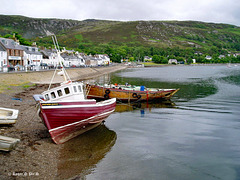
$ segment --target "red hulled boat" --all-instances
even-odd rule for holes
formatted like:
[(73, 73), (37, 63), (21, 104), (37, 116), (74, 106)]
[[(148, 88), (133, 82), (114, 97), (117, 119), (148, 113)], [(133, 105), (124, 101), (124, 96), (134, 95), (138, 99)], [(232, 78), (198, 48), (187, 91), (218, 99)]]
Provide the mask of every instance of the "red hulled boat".
[[(65, 80), (60, 86), (51, 89), (51, 82), (48, 90), (43, 92), (41, 95), (34, 95), (34, 99), (40, 104), (40, 108), (39, 115), (48, 129), (52, 139), (56, 144), (60, 144), (65, 142), (72, 138), (77, 136), (99, 125), (115, 110), (116, 102), (115, 98), (99, 102), (94, 99), (86, 99), (86, 93), (84, 89), (84, 84), (81, 82), (72, 82), (66, 72), (63, 66), (59, 74), (63, 75)], [(57, 50), (59, 57), (60, 55), (59, 50)], [(56, 69), (53, 76), (55, 76), (57, 69)]]

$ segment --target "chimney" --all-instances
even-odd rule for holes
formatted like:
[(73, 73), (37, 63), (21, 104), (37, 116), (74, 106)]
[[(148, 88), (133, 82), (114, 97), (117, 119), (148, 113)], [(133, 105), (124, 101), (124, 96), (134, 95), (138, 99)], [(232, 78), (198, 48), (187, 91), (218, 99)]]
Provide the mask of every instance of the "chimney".
[(36, 42), (33, 42), (32, 45), (32, 47), (37, 47)]

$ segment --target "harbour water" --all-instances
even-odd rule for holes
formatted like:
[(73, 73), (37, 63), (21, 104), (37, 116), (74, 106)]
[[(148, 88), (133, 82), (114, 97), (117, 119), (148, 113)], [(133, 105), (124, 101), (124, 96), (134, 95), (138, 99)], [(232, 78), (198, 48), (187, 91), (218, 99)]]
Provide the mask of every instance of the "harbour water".
[(225, 180), (235, 180), (240, 179), (240, 66), (213, 65), (211, 66), (173, 66), (129, 69), (110, 75), (107, 79), (111, 81), (123, 84), (126, 83), (161, 88), (181, 88), (170, 101), (152, 104), (148, 103), (136, 104), (132, 105), (120, 103), (114, 113), (106, 120), (105, 125), (101, 126), (78, 137), (66, 143), (63, 148), (58, 169), (59, 173), (59, 177), (68, 178), (86, 178), (87, 180), (98, 179), (159, 179), (170, 180), (174, 179), (183, 180), (191, 180), (195, 179), (208, 180), (222, 179)]

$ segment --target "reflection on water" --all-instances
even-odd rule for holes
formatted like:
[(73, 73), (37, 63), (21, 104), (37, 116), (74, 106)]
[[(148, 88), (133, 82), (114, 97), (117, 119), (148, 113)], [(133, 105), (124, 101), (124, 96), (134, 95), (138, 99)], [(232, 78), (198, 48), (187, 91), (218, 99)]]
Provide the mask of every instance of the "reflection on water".
[(129, 111), (140, 111), (140, 113), (143, 113), (145, 111), (151, 111), (151, 109), (156, 108), (172, 108), (176, 105), (170, 100), (165, 100), (163, 101), (158, 101), (140, 102), (136, 102), (124, 103), (118, 102), (115, 109), (115, 112), (120, 112), (118, 113)]
[(115, 132), (109, 129), (104, 125), (100, 125), (94, 129), (83, 134), (65, 143), (62, 148), (60, 154), (58, 166), (58, 179), (64, 179), (74, 177), (78, 179), (91, 172), (87, 170), (92, 168), (110, 151), (112, 147), (115, 143), (117, 136)]
[(239, 68), (232, 68), (231, 71), (225, 71), (225, 76), (221, 78), (218, 79), (221, 80), (222, 80), (226, 82), (227, 83), (233, 84), (234, 85), (238, 85), (238, 86), (240, 85), (240, 81)]

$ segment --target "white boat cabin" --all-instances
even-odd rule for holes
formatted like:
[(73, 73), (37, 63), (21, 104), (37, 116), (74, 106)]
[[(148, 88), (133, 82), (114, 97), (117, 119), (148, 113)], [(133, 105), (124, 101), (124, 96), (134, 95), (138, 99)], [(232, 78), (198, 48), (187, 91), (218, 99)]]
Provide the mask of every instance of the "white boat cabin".
[(41, 99), (44, 99), (44, 101), (77, 101), (86, 100), (84, 89), (84, 86), (82, 82), (71, 82), (67, 83), (62, 83), (61, 86), (59, 86), (43, 92), (42, 95)]

